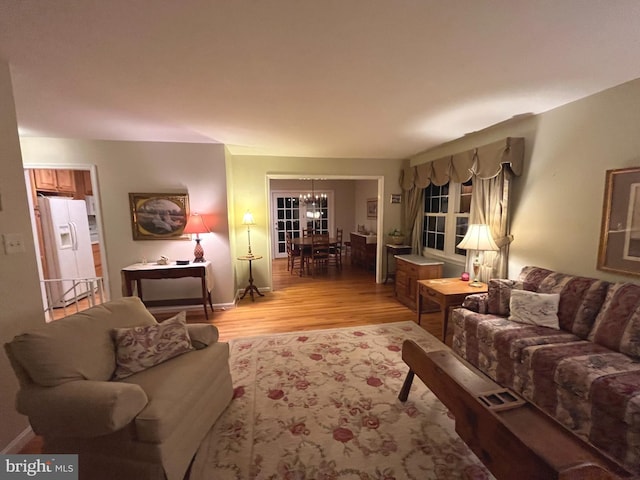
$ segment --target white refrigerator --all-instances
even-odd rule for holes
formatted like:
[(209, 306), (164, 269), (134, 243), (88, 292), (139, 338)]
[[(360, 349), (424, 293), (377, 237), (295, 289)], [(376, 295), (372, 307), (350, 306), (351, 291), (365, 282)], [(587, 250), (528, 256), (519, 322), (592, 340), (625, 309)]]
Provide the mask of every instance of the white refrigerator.
[(91, 243), (86, 204), (84, 200), (77, 200), (61, 197), (45, 197), (38, 197), (48, 273), (48, 279), (62, 279), (63, 281), (48, 282), (50, 289), (53, 306), (64, 306), (87, 295), (90, 289), (87, 282), (73, 282), (79, 279), (91, 279), (96, 276)]

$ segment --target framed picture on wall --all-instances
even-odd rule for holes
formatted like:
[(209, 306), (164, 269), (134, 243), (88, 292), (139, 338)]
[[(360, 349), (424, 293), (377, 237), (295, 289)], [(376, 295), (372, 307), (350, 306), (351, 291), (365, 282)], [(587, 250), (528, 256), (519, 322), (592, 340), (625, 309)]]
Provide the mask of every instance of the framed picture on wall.
[(367, 199), (367, 218), (370, 219), (376, 219), (377, 217), (377, 199), (375, 198), (369, 198), (371, 199)]
[(628, 275), (640, 276), (640, 167), (608, 170), (606, 176), (599, 250), (598, 255), (598, 269)]
[(189, 239), (183, 233), (188, 217), (189, 211), (188, 194), (140, 193), (129, 193), (132, 230), (134, 240), (148, 240)]

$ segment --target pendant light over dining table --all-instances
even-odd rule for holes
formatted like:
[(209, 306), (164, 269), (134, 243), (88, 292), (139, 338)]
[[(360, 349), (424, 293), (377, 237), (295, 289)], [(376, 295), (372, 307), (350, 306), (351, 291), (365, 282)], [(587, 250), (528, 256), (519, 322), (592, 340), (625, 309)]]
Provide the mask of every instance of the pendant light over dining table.
[(321, 218), (322, 214), (322, 201), (326, 201), (327, 197), (327, 193), (316, 193), (314, 187), (314, 181), (315, 180), (311, 179), (311, 193), (301, 194), (299, 199), (301, 204), (304, 204), (306, 208), (306, 217), (310, 219), (316, 220)]

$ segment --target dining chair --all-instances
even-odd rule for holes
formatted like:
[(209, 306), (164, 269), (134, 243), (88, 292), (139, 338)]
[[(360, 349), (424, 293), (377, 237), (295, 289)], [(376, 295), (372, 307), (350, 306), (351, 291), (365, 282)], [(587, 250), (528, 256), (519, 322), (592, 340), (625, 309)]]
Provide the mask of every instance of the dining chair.
[(337, 228), (336, 232), (335, 243), (330, 244), (329, 253), (329, 261), (335, 265), (339, 270), (342, 266), (343, 230), (342, 228)]
[(286, 234), (286, 240), (287, 262), (287, 269), (292, 275), (295, 268), (295, 261), (298, 257), (302, 262), (301, 250), (297, 247), (292, 244), (292, 239), (291, 235), (288, 231)]
[(317, 234), (312, 236), (311, 260), (313, 265), (312, 274), (321, 269), (326, 269), (329, 258), (329, 234)]

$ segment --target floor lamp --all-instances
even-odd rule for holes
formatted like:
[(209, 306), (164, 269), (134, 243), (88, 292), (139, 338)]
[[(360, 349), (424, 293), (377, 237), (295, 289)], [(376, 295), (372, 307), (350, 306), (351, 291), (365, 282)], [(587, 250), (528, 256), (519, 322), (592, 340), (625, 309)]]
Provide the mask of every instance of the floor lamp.
[(473, 266), (474, 276), (473, 281), (469, 283), (469, 286), (474, 287), (481, 287), (482, 285), (478, 278), (480, 266), (480, 261), (479, 256), (481, 251), (497, 251), (499, 248), (493, 239), (489, 226), (485, 224), (470, 224), (468, 228), (467, 232), (462, 240), (457, 246), (457, 248), (475, 251), (475, 257), (473, 261)]

